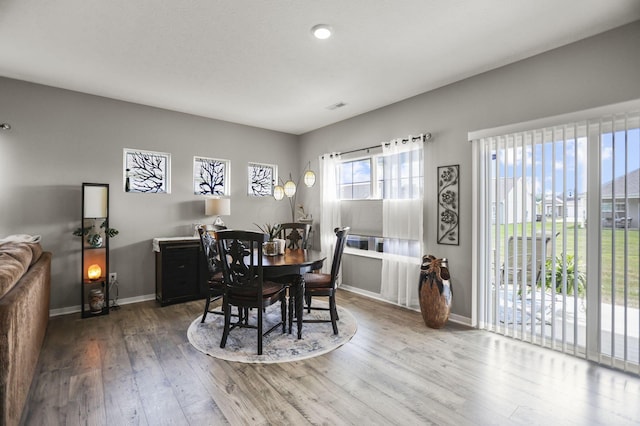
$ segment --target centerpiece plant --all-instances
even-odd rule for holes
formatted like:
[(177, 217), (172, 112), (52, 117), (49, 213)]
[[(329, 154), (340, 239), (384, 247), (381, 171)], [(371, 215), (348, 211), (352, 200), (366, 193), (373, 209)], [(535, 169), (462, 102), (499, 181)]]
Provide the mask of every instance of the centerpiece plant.
[(255, 226), (261, 231), (268, 236), (268, 241), (271, 242), (279, 235), (281, 228), (280, 224), (276, 224), (272, 225), (270, 223), (266, 223), (262, 226), (254, 223)]
[(262, 226), (254, 223), (258, 229), (268, 236), (268, 241), (264, 243), (263, 248), (265, 254), (270, 256), (279, 254), (279, 249), (278, 244), (275, 240), (278, 236), (281, 230), (280, 224), (276, 224), (272, 225), (269, 223), (267, 223)]

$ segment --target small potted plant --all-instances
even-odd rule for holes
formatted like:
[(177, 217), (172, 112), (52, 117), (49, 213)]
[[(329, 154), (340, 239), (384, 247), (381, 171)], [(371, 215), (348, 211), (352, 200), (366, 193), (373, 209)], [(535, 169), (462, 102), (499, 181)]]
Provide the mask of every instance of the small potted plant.
[(111, 238), (112, 238), (119, 234), (118, 230), (114, 228), (107, 227), (106, 220), (104, 220), (101, 225), (97, 228), (95, 222), (88, 226), (80, 227), (73, 231), (73, 235), (82, 237), (86, 237), (86, 241), (91, 247), (98, 248), (102, 246), (103, 242), (103, 234)]
[(270, 223), (266, 223), (265, 225), (261, 226), (254, 223), (258, 229), (268, 236), (268, 240), (263, 245), (263, 254), (271, 256), (279, 254), (279, 248), (277, 243), (275, 240), (278, 236), (282, 227), (278, 224), (271, 225)]

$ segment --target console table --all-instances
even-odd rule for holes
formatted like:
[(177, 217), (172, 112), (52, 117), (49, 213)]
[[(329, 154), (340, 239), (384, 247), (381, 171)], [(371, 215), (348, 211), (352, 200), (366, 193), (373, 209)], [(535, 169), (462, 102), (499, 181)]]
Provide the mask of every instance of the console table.
[(207, 282), (209, 274), (207, 266), (202, 255), (199, 237), (171, 237), (167, 238), (153, 238), (153, 249), (155, 253), (156, 273), (156, 299), (162, 306), (206, 297)]

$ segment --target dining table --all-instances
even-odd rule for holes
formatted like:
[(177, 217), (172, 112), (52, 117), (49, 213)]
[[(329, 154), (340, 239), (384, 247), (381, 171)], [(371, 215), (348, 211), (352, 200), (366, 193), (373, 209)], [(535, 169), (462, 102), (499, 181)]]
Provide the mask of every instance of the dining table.
[(289, 333), (292, 333), (292, 324), (294, 309), (297, 322), (297, 338), (302, 339), (302, 331), (305, 285), (303, 275), (308, 272), (322, 268), (325, 258), (320, 251), (304, 249), (290, 249), (286, 248), (283, 254), (271, 255), (262, 255), (263, 276), (265, 280), (279, 281), (286, 279), (289, 286), (288, 321)]

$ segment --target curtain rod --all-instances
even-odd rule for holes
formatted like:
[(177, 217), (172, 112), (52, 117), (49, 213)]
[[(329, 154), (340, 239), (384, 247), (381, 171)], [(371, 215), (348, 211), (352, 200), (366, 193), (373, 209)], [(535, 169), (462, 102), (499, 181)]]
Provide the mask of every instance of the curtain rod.
[[(429, 140), (433, 137), (431, 133), (427, 133), (414, 136), (410, 136), (407, 138), (401, 139), (397, 139), (387, 142), (381, 143), (385, 145), (390, 145), (393, 141), (398, 142), (405, 143), (410, 142), (420, 141), (424, 142)], [(349, 154), (362, 151), (366, 151), (371, 149), (380, 148), (382, 144), (377, 144), (379, 145), (374, 145), (367, 147), (352, 150), (341, 152), (336, 152), (337, 155)], [(332, 153), (328, 155), (333, 155)], [(324, 158), (324, 155), (321, 157)]]

